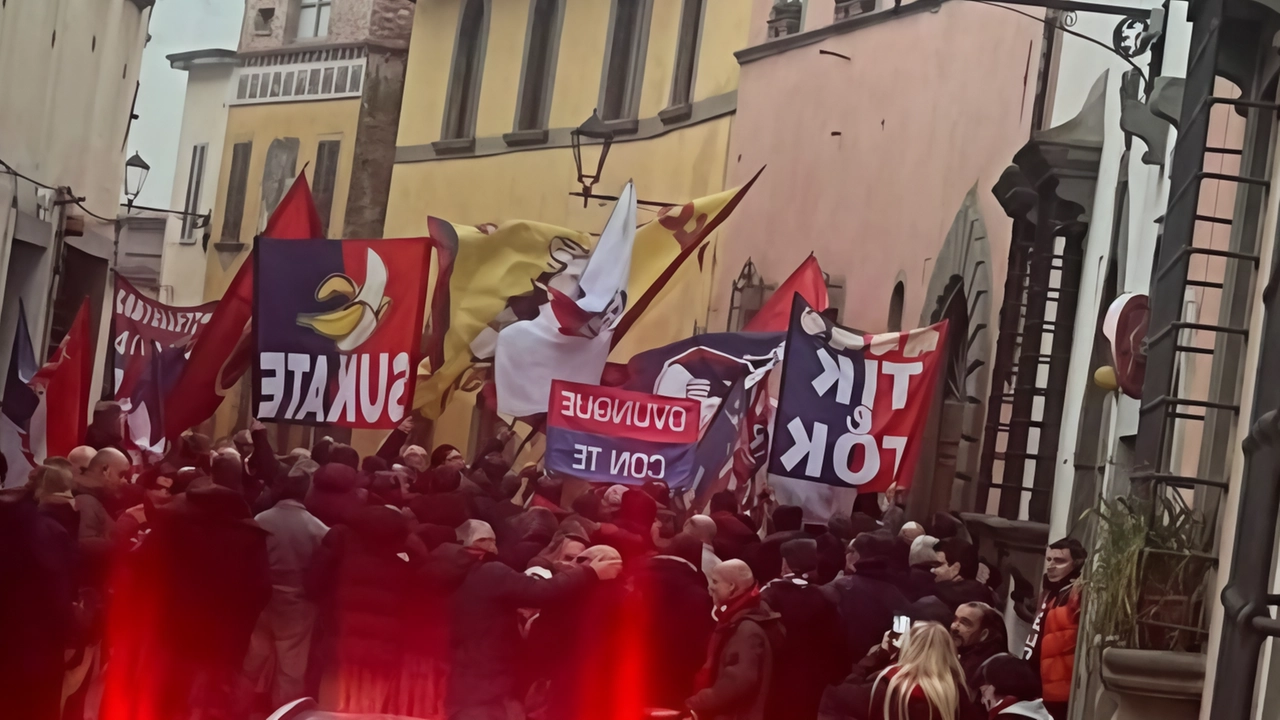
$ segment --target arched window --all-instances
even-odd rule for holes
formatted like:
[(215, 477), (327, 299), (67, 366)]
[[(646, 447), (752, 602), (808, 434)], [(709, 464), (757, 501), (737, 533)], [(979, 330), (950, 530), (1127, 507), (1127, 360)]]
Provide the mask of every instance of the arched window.
[(684, 0), (682, 11), (672, 85), (670, 104), (673, 107), (689, 104), (691, 100), (696, 62), (703, 16), (704, 0)]
[(905, 288), (903, 281), (898, 281), (893, 288), (889, 305), (887, 330), (891, 332), (900, 332), (902, 329), (902, 322)]
[(643, 55), (647, 41), (648, 0), (614, 0), (609, 35), (599, 114), (604, 121), (630, 119), (635, 116), (643, 66)]
[(459, 22), (446, 103), (444, 123), (441, 135), (446, 140), (474, 137), (474, 133), (488, 26), (486, 0), (466, 0)]
[(533, 0), (530, 14), (525, 57), (515, 127), (516, 131), (540, 129), (546, 127), (556, 63), (556, 55), (561, 23), (561, 0)]

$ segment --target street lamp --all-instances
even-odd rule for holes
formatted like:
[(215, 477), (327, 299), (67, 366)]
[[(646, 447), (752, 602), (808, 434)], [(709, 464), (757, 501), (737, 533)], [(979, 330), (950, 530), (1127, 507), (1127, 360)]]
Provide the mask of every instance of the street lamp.
[(149, 166), (136, 151), (125, 163), (125, 188), (124, 193), (128, 201), (128, 210), (131, 211), (134, 202), (142, 190), (150, 170)]
[[(585, 209), (592, 195), (592, 189), (600, 179), (606, 159), (614, 138), (614, 133), (599, 116), (597, 111), (593, 110), (593, 114), (578, 127), (571, 132), (572, 149), (577, 172), (578, 181), (582, 188), (582, 195)], [(582, 137), (600, 141), (601, 149), (594, 173), (584, 172), (581, 151)]]

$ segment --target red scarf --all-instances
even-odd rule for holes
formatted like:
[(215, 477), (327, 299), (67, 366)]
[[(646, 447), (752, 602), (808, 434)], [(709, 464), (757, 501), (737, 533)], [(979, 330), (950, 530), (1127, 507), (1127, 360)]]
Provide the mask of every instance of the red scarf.
[(695, 691), (705, 689), (712, 686), (716, 679), (719, 657), (732, 632), (736, 620), (741, 613), (759, 606), (761, 602), (758, 586), (753, 586), (751, 590), (730, 601), (727, 605), (716, 609), (717, 624), (709, 644), (707, 660), (697, 674), (695, 680)]

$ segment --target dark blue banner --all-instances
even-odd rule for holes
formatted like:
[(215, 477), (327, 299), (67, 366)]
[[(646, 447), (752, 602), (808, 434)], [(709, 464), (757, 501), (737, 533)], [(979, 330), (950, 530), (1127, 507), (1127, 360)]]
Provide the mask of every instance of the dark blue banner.
[(640, 485), (650, 480), (666, 481), (672, 488), (688, 483), (694, 460), (694, 446), (690, 444), (678, 444), (644, 441), (631, 438), (608, 436), (556, 427), (548, 427), (545, 466), (550, 473), (596, 482)]

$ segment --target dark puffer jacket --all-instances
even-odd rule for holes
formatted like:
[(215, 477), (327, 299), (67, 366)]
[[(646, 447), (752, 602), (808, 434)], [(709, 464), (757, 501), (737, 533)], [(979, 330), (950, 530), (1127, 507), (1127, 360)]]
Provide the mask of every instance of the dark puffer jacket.
[(517, 610), (521, 608), (539, 608), (577, 592), (596, 577), (590, 568), (575, 568), (550, 579), (540, 579), (523, 574), (489, 556), (469, 573), (455, 595), (451, 611), (452, 649), (452, 664), (447, 705), (450, 715), (492, 703), (515, 698), (521, 638), (518, 623)]
[(785, 630), (785, 638), (776, 651), (776, 663), (765, 716), (772, 718), (790, 717), (799, 720), (812, 720), (816, 717), (821, 696), (827, 685), (841, 680), (850, 662), (845, 652), (840, 617), (835, 605), (822, 588), (794, 575), (789, 575), (771, 582), (762, 590), (761, 597), (768, 606), (779, 613)]
[(706, 649), (715, 623), (712, 614), (712, 602), (707, 589), (707, 581), (701, 570), (682, 558), (667, 556), (657, 556), (642, 563), (631, 578), (631, 582), (640, 599), (639, 605), (644, 613), (642, 618), (631, 618), (631, 623), (643, 619), (642, 627), (649, 644), (646, 657), (648, 686), (645, 697), (648, 706), (658, 708), (680, 708), (693, 691), (695, 677), (706, 657)]
[(409, 531), (407, 518), (386, 506), (369, 506), (355, 512), (347, 525), (333, 528), (325, 537), (313, 563), (312, 594), (319, 599), (324, 615), (328, 641), (325, 651), (330, 665), (393, 669), (399, 666), (405, 640), (402, 625), (403, 605), (408, 598), (413, 568), (402, 556)]
[(848, 657), (855, 662), (881, 642), (883, 635), (891, 629), (894, 615), (906, 614), (908, 600), (894, 583), (894, 576), (883, 561), (877, 559), (859, 562), (855, 574), (837, 579), (822, 588), (838, 608)]

